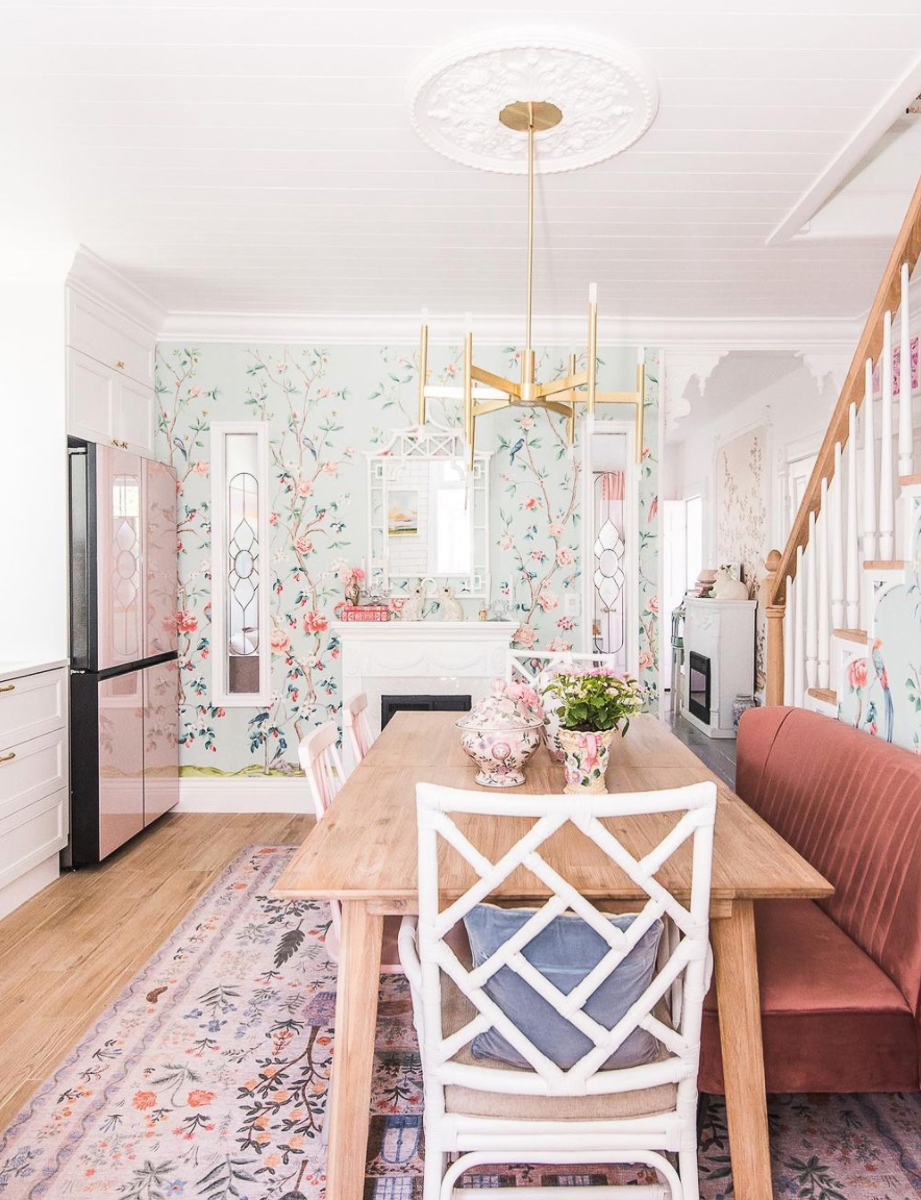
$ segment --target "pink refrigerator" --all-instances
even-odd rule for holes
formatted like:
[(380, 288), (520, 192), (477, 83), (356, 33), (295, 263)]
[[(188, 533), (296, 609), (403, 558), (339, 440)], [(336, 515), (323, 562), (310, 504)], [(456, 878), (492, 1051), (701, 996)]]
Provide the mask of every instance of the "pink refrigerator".
[(101, 861), (179, 802), (179, 682), (176, 639), (177, 577), (176, 476), (170, 467), (121, 449), (69, 439), (71, 591), (71, 840), (68, 859), (76, 865)]

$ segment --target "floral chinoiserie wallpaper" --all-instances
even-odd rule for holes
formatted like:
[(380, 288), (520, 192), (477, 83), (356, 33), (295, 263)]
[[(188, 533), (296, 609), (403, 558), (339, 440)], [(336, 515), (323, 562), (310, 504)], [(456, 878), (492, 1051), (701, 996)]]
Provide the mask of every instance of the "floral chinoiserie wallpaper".
[[(764, 574), (764, 564), (767, 553), (768, 505), (765, 465), (768, 429), (759, 426), (737, 437), (720, 448), (717, 457), (716, 483), (717, 505), (717, 566), (727, 564), (741, 564), (743, 579), (749, 587), (750, 598), (757, 598), (757, 588)], [(763, 691), (765, 683), (765, 644), (766, 634), (763, 608), (759, 605), (757, 613), (756, 642), (756, 691)]]
[[(180, 646), (182, 774), (295, 773), (297, 742), (313, 725), (336, 715), (341, 703), (338, 641), (330, 627), (342, 594), (340, 570), (367, 555), (366, 452), (388, 441), (391, 430), (415, 424), (417, 377), (413, 351), (368, 345), (330, 347), (227, 344), (159, 345), (157, 362), (158, 456), (172, 464), (179, 476), (180, 593), (177, 616)], [(490, 450), (490, 561), (492, 601), (502, 596), (517, 603), (518, 646), (565, 649), (578, 643), (579, 621), (563, 614), (563, 596), (578, 585), (580, 574), (579, 454), (566, 446), (560, 419), (542, 410), (518, 409), (480, 421), (477, 448)], [(271, 460), (271, 630), (273, 697), (267, 709), (219, 707), (211, 702), (211, 541), (210, 422), (248, 419), (268, 423)], [(659, 529), (658, 508), (659, 352), (647, 351), (646, 439), (640, 493), (640, 673), (651, 707), (657, 706)], [(635, 350), (615, 350), (600, 360), (600, 384), (624, 391), (633, 386)], [(429, 354), (433, 378), (452, 383), (460, 373), (460, 351), (435, 350)], [(517, 349), (496, 347), (484, 354), (483, 365), (513, 376), (519, 372)], [(539, 369), (545, 375), (566, 373), (568, 347), (543, 352)], [(430, 418), (448, 425), (458, 422), (458, 408), (447, 401), (433, 404)], [(479, 601), (465, 601), (468, 619), (475, 619)]]
[(839, 688), (839, 720), (921, 755), (921, 501), (914, 500), (913, 557), (905, 563), (904, 582), (877, 590), (870, 653), (858, 653), (847, 662)]

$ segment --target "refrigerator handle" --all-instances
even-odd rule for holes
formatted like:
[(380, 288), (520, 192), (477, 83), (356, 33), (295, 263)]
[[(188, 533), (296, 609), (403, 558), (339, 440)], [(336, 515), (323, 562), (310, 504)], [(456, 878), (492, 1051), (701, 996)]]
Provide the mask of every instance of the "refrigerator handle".
[(70, 617), (71, 646), (70, 654), (73, 667), (85, 669), (90, 667), (91, 570), (89, 538), (90, 518), (89, 479), (89, 463), (86, 447), (68, 449), (69, 463), (70, 517)]

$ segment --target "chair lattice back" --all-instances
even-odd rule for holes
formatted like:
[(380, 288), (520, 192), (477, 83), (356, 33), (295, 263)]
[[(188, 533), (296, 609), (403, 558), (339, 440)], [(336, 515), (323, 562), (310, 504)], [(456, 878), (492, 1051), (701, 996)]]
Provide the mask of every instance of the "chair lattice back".
[(341, 760), (337, 750), (338, 728), (334, 722), (326, 722), (300, 740), (298, 751), (300, 764), (307, 778), (317, 818), (322, 819), (343, 784), (345, 776)]
[[(446, 1082), (451, 1078), (453, 1056), (479, 1033), (494, 1027), (529, 1063), (549, 1094), (572, 1095), (619, 1090), (616, 1069), (600, 1072), (604, 1063), (638, 1027), (647, 1031), (695, 1072), (707, 971), (710, 883), (717, 786), (709, 782), (678, 789), (602, 796), (491, 796), (420, 783), (417, 788), (419, 835), (419, 952), (425, 996), (438, 996), (438, 1004), (427, 1004), (423, 1020), (426, 1051)], [(569, 822), (591, 841), (648, 897), (627, 929), (618, 929), (547, 861), (540, 848)], [(483, 963), (468, 970), (445, 939), (453, 927), (522, 866), (543, 882), (550, 896), (519, 929)], [(591, 1042), (590, 1050), (568, 1070), (558, 1066), (530, 1041), (484, 990), (489, 979), (504, 966), (512, 970)], [(559, 990), (521, 952), (553, 919), (569, 911), (582, 918), (609, 947), (595, 967), (567, 995)], [(653, 979), (641, 996), (610, 1030), (585, 1013), (585, 1004), (659, 918), (666, 926)], [(494, 863), (471, 843), (452, 817), (456, 814), (489, 814), (497, 820), (531, 818), (535, 824)], [(661, 841), (638, 859), (603, 822), (607, 819), (674, 812), (677, 821)], [(476, 872), (476, 883), (442, 911), (439, 907), (440, 840), (447, 843)], [(478, 1014), (460, 1030), (445, 1037), (441, 1023), (441, 972), (447, 975), (475, 1006)], [(690, 899), (684, 904), (655, 878), (665, 864), (688, 841), (692, 842)], [(661, 1000), (682, 994), (680, 1019), (665, 1023), (652, 1012)], [(500, 1090), (509, 1091), (508, 1072)]]
[(366, 693), (359, 693), (350, 699), (343, 707), (343, 725), (348, 737), (355, 765), (361, 762), (370, 749), (373, 742), (373, 736), (367, 714), (368, 702)]
[(607, 667), (612, 669), (616, 667), (616, 656), (602, 653), (580, 653), (567, 651), (521, 650), (508, 650), (506, 666), (506, 678), (508, 682), (526, 684), (539, 690), (543, 677), (549, 672), (574, 666), (581, 667)]

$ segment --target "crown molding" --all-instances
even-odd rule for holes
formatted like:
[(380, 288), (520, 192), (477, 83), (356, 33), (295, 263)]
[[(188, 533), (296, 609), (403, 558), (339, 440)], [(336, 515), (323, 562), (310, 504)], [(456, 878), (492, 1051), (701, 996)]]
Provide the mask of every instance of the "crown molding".
[(127, 316), (154, 338), (159, 338), (168, 316), (167, 310), (145, 292), (85, 246), (81, 245), (77, 250), (67, 278), (67, 285), (94, 300)]
[[(704, 319), (620, 318), (600, 316), (598, 345), (604, 347), (660, 346), (669, 349), (709, 349), (717, 345), (723, 350), (788, 351), (818, 348), (831, 352), (852, 352), (863, 323), (849, 319), (786, 318), (780, 319)], [(361, 344), (415, 345), (419, 336), (418, 315), (183, 312), (167, 312), (157, 333), (160, 342), (352, 345)], [(533, 338), (534, 345), (580, 345), (586, 342), (587, 325), (585, 317), (535, 318)], [(519, 345), (523, 336), (523, 318), (503, 316), (474, 317), (473, 332), (477, 345)], [(429, 344), (458, 346), (463, 340), (464, 316), (429, 318)]]

